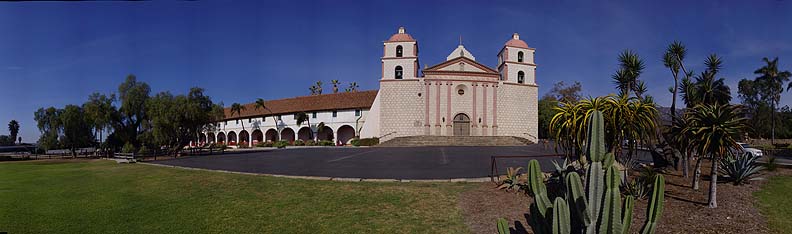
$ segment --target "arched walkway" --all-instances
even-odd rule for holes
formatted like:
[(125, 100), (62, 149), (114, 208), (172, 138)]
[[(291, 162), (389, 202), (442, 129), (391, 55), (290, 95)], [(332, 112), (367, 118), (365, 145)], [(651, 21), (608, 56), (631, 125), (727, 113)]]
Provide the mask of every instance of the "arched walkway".
[(286, 128), (281, 131), (281, 140), (292, 142), (295, 140), (295, 135), (294, 131), (290, 128)]
[(208, 135), (207, 136), (208, 140), (207, 138), (208, 142), (207, 140), (208, 143), (212, 143), (216, 142), (216, 138), (214, 133), (210, 132), (206, 134)]
[(269, 129), (268, 131), (267, 129), (265, 136), (265, 140), (270, 142), (277, 141), (278, 137), (278, 135), (277, 130), (273, 129)]
[(320, 140), (334, 140), (334, 134), (333, 129), (327, 126), (325, 126), (317, 132), (317, 139)]
[(469, 117), (465, 114), (464, 113), (460, 113), (455, 116), (453, 120), (453, 135), (456, 136), (469, 136), (470, 134), (470, 121)]
[(237, 141), (237, 134), (235, 132), (231, 131), (230, 131), (227, 136), (228, 138), (228, 144), (231, 145), (236, 145)]
[(226, 137), (225, 133), (221, 132), (220, 131), (217, 135), (217, 142), (223, 144), (226, 142)]
[(312, 140), (311, 131), (312, 131), (310, 127), (303, 127), (299, 129), (298, 134), (298, 139), (303, 141)]
[(246, 144), (246, 145), (250, 143), (250, 137), (247, 131), (246, 130), (242, 130), (239, 134), (239, 143), (242, 144)]
[(354, 128), (348, 125), (344, 125), (340, 127), (339, 127), (337, 131), (338, 141), (345, 145), (349, 143), (355, 136), (355, 132)]
[(199, 136), (199, 140), (198, 138), (199, 145), (205, 144), (207, 142), (207, 138), (206, 134), (200, 133)]
[(257, 129), (252, 132), (252, 143), (255, 144), (263, 141), (264, 140), (262, 131), (259, 129)]

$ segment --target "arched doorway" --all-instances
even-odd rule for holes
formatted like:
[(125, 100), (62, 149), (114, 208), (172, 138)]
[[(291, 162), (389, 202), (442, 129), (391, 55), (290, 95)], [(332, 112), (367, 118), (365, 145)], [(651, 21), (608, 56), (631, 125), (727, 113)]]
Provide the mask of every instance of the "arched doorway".
[(298, 139), (303, 141), (312, 140), (313, 140), (312, 137), (311, 131), (312, 131), (310, 127), (303, 127), (298, 130)]
[(214, 143), (216, 141), (215, 134), (210, 132), (211, 133), (207, 133), (208, 143)]
[(468, 116), (466, 114), (460, 113), (455, 116), (453, 120), (453, 135), (456, 136), (469, 136), (470, 134), (470, 120)]
[(252, 143), (255, 144), (261, 142), (263, 142), (264, 138), (263, 139), (263, 134), (260, 129), (257, 129), (252, 132)]
[(217, 142), (222, 144), (225, 143), (226, 139), (226, 137), (225, 133), (221, 132), (217, 134)]
[(353, 139), (355, 136), (355, 132), (354, 128), (348, 125), (344, 125), (337, 129), (338, 141), (345, 145), (349, 143), (349, 141)]
[(206, 143), (207, 142), (207, 138), (206, 134), (200, 133), (199, 136), (199, 140), (198, 138), (199, 145), (202, 145)]
[(286, 128), (281, 131), (281, 139), (285, 141), (293, 142), (295, 138), (295, 134), (293, 130), (290, 128)]
[(248, 132), (246, 130), (242, 130), (239, 134), (239, 143), (244, 145), (248, 145), (250, 141), (250, 138)]
[(237, 134), (235, 132), (231, 131), (230, 131), (227, 136), (228, 140), (228, 144), (231, 145), (236, 145), (237, 141)]
[(328, 127), (329, 126), (324, 126), (323, 128), (318, 130), (317, 135), (317, 139), (321, 141), (322, 140), (334, 140), (334, 134), (332, 128)]
[(277, 130), (273, 129), (270, 129), (266, 131), (265, 136), (265, 140), (270, 142), (277, 141), (278, 137), (278, 135)]

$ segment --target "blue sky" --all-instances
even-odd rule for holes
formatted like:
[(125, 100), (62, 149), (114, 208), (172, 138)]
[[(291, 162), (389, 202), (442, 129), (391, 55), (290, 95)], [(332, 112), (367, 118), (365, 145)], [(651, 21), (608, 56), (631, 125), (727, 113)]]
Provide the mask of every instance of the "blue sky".
[[(602, 95), (615, 92), (610, 77), (616, 69), (618, 52), (631, 48), (645, 59), (647, 66), (643, 79), (660, 105), (670, 105), (671, 95), (666, 91), (672, 84), (670, 73), (662, 66), (661, 57), (666, 46), (676, 39), (688, 46), (687, 66), (700, 72), (705, 56), (713, 52), (723, 57), (724, 67), (721, 76), (727, 79), (736, 101), (736, 84), (740, 79), (756, 77), (752, 72), (762, 65), (761, 57), (780, 57), (781, 69), (792, 70), (792, 7), (789, 1), (749, 1), (380, 1), (268, 1), (230, 2), (206, 1), (184, 2), (22, 2), (0, 3), (0, 134), (8, 134), (5, 124), (13, 118), (21, 122), (23, 141), (33, 143), (39, 136), (32, 114), (38, 108), (83, 103), (91, 92), (113, 93), (128, 73), (151, 85), (154, 92), (165, 91), (184, 93), (192, 86), (202, 86), (213, 99), (227, 104), (252, 102), (256, 98), (275, 99), (309, 94), (308, 87), (317, 80), (337, 79), (345, 83), (355, 81), (365, 90), (378, 88), (382, 43), (402, 25), (419, 41), (421, 64), (432, 65), (442, 62), (456, 46), (461, 35), (465, 46), (481, 63), (495, 67), (497, 53), (513, 32), (518, 32), (529, 45), (536, 48), (537, 78), (541, 96), (557, 81), (581, 81), (585, 95)], [(792, 105), (792, 93), (782, 96), (782, 105)]]

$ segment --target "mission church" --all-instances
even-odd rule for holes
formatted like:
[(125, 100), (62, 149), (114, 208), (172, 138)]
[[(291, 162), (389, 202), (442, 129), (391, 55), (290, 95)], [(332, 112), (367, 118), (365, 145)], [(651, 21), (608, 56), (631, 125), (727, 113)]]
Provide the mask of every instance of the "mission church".
[[(201, 134), (199, 143), (220, 143), (252, 146), (259, 142), (281, 140), (332, 140), (339, 144), (348, 144), (354, 137), (367, 138), (378, 137), (382, 143), (398, 137), (413, 136), (513, 136), (536, 142), (538, 129), (538, 88), (535, 78), (534, 48), (529, 47), (515, 32), (497, 54), (498, 61), (496, 69), (477, 62), (475, 57), (461, 43), (447, 56), (445, 62), (420, 69), (418, 42), (402, 27), (383, 43), (382, 70), (379, 90), (315, 95), (267, 101), (264, 109), (256, 109), (253, 103), (246, 105), (241, 114), (233, 115), (228, 107), (225, 111), (226, 119), (215, 123), (215, 129)], [(296, 124), (297, 113), (309, 113), (308, 123)]]

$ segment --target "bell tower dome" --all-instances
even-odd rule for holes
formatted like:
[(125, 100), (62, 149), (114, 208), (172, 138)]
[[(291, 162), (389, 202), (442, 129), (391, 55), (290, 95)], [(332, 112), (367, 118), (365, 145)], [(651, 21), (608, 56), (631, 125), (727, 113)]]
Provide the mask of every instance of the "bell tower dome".
[(536, 85), (535, 76), (536, 65), (534, 62), (534, 55), (535, 49), (528, 46), (526, 42), (520, 39), (519, 33), (514, 33), (509, 41), (507, 41), (498, 55), (498, 70), (500, 74), (500, 79), (505, 82), (523, 84)]
[(388, 40), (383, 42), (384, 46), (383, 55), (381, 59), (382, 63), (382, 75), (381, 79), (414, 79), (418, 77), (419, 64), (418, 59), (418, 50), (417, 41), (409, 34), (407, 34), (404, 27), (399, 27), (397, 33), (392, 35)]

